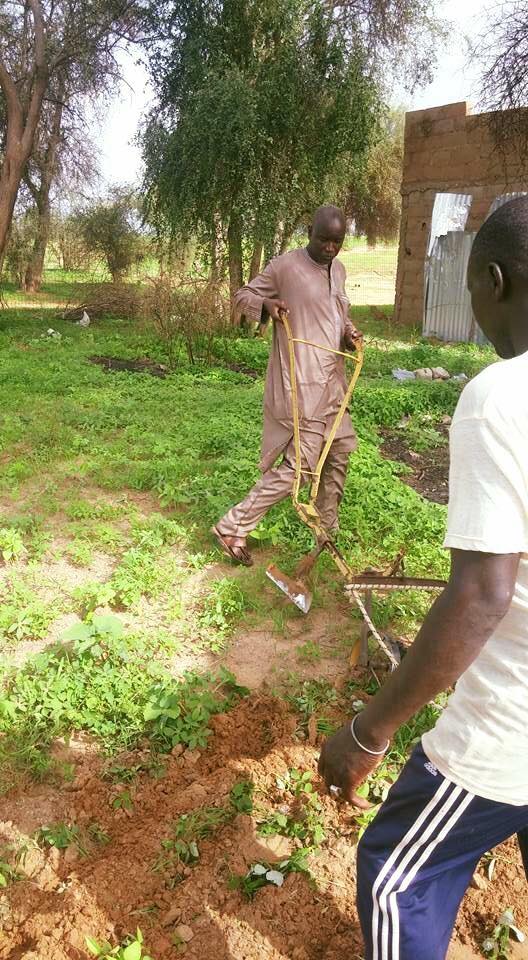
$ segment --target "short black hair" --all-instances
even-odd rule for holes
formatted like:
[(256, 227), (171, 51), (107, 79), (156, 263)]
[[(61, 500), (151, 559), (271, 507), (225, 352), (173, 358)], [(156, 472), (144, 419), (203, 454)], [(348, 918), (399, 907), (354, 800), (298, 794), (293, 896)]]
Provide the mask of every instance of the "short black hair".
[(486, 268), (489, 263), (496, 262), (504, 269), (507, 275), (516, 275), (528, 279), (528, 196), (522, 196), (513, 199), (500, 206), (483, 224), (477, 234), (472, 247), (469, 264), (471, 269), (481, 270)]
[(313, 215), (312, 222), (314, 226), (319, 224), (321, 221), (326, 223), (333, 220), (338, 220), (345, 229), (346, 227), (346, 218), (342, 209), (334, 205), (328, 204), (317, 208)]

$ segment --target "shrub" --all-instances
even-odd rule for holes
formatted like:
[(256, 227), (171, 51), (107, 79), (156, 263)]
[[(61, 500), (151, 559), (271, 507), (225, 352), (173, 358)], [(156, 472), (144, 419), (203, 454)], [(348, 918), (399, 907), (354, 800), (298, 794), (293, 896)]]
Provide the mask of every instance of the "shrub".
[(114, 283), (119, 283), (125, 278), (133, 265), (141, 261), (146, 255), (145, 238), (140, 234), (137, 223), (136, 202), (130, 191), (121, 188), (117, 188), (112, 191), (107, 199), (102, 200), (81, 214), (79, 218), (83, 238), (87, 248), (104, 259)]
[(213, 351), (213, 344), (215, 337), (225, 335), (229, 329), (229, 302), (219, 284), (187, 277), (178, 282), (166, 275), (151, 280), (143, 302), (144, 317), (152, 322), (157, 333), (166, 345), (169, 364), (173, 367), (183, 346), (190, 363), (194, 364), (198, 357), (203, 357), (209, 364)]

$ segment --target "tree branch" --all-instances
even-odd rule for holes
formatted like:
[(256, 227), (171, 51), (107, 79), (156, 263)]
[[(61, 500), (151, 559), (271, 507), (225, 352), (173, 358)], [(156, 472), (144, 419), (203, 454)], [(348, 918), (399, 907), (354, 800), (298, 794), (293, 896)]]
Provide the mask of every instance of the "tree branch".
[(8, 131), (13, 129), (13, 134), (19, 138), (21, 137), (23, 129), (23, 112), (15, 84), (7, 70), (2, 60), (0, 60), (0, 86), (5, 96), (7, 111), (7, 121)]
[(30, 153), (42, 108), (42, 104), (49, 78), (49, 73), (46, 62), (46, 44), (45, 25), (40, 0), (27, 0), (33, 16), (35, 36), (35, 51), (34, 60), (35, 74), (23, 136), (23, 148), (27, 155)]
[(27, 169), (23, 178), (26, 185), (36, 204), (39, 198), (39, 190), (31, 178), (30, 174)]

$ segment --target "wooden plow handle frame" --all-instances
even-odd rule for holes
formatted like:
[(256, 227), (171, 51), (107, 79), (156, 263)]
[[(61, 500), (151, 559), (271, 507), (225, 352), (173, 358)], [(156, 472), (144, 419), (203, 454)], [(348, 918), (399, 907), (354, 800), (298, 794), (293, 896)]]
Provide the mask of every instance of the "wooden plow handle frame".
[[(356, 366), (329, 433), (312, 476), (312, 480), (309, 497), (309, 505), (313, 510), (309, 510), (310, 518), (318, 521), (318, 516), (315, 506), (315, 500), (318, 493), (323, 467), (344, 415), (347, 409), (361, 371), (363, 363), (363, 346), (362, 339), (358, 339), (355, 354), (333, 349), (301, 338), (294, 338), (288, 316), (285, 311), (281, 311), (281, 320), (286, 333), (288, 346), (292, 403), (293, 433), (295, 457), (295, 476), (292, 497), (295, 507), (306, 507), (298, 500), (302, 479), (302, 470), (300, 434), (300, 426), (297, 384), (295, 352), (295, 344), (299, 343), (352, 360)], [(314, 524), (305, 518), (303, 508), (302, 519), (316, 531)]]
[[(375, 627), (370, 615), (370, 603), (373, 590), (379, 585), (380, 589), (444, 589), (445, 581), (407, 577), (401, 578), (404, 582), (398, 582), (398, 576), (393, 578), (373, 575), (359, 575), (353, 571), (326, 531), (321, 525), (318, 511), (315, 505), (323, 467), (353, 393), (363, 365), (364, 351), (362, 338), (358, 339), (355, 354), (332, 349), (301, 338), (294, 338), (287, 313), (283, 310), (280, 317), (286, 333), (288, 346), (292, 404), (293, 434), (295, 458), (295, 474), (292, 496), (293, 505), (301, 520), (309, 526), (318, 541), (323, 543), (345, 579), (346, 589), (357, 605), (363, 617), (364, 625), (361, 639), (356, 646), (358, 659), (365, 665), (368, 658), (367, 639), (370, 631), (389, 660), (394, 670), (399, 664), (390, 645)], [(298, 500), (302, 479), (302, 461), (295, 353), (296, 342), (350, 359), (355, 363), (355, 368), (313, 473), (307, 505)], [(359, 590), (366, 590), (366, 605), (362, 600)]]

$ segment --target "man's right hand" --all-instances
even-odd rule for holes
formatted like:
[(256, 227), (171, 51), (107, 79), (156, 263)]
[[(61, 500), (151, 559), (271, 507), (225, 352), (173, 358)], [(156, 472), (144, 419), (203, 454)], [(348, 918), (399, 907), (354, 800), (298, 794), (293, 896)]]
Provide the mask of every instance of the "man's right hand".
[(263, 306), (265, 310), (273, 321), (277, 321), (281, 322), (281, 312), (285, 312), (286, 314), (289, 312), (286, 303), (280, 299), (264, 299)]

